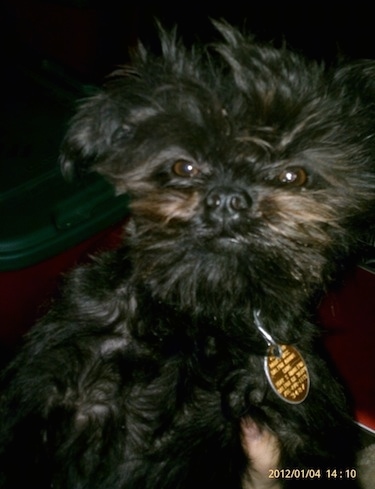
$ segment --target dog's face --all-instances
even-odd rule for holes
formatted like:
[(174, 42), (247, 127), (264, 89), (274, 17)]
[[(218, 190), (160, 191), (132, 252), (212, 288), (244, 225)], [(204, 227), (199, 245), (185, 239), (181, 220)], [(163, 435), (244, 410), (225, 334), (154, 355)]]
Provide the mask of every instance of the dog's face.
[(216, 48), (214, 55), (186, 52), (174, 39), (162, 38), (164, 54), (160, 59), (149, 58), (142, 50), (133, 67), (109, 81), (107, 89), (87, 101), (76, 116), (64, 142), (62, 162), (64, 170), (71, 173), (73, 166), (98, 171), (111, 180), (119, 193), (128, 192), (132, 198), (133, 225), (130, 238), (140, 274), (164, 295), (175, 294), (179, 303), (192, 304), (201, 294), (207, 303), (214, 299), (225, 303), (227, 295), (235, 292), (239, 304), (250, 297), (264, 309), (264, 302), (278, 299), (281, 309), (290, 301), (298, 303), (312, 292), (330, 270), (331, 262), (350, 248), (363, 221), (373, 207), (375, 181), (372, 162), (374, 144), (371, 140), (373, 114), (367, 114), (361, 104), (361, 88), (353, 93), (351, 79), (363, 87), (375, 73), (374, 65), (359, 66), (329, 74), (315, 64), (309, 64), (293, 53), (268, 47), (259, 47), (230, 27), (220, 25), (219, 29), (227, 40)]

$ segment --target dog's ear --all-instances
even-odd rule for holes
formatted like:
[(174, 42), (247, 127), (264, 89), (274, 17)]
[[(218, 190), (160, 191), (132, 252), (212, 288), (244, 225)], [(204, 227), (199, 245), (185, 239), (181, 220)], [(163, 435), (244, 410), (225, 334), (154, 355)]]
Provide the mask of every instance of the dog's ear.
[(362, 106), (365, 110), (375, 112), (375, 60), (357, 60), (338, 67), (334, 74), (333, 81), (333, 85), (334, 89), (339, 91), (342, 96), (347, 99), (350, 104), (354, 107), (356, 105)]
[(62, 142), (60, 154), (60, 164), (62, 173), (66, 178), (71, 179), (78, 175), (81, 175), (92, 170), (108, 153), (114, 149), (120, 140), (129, 137), (131, 130), (130, 126), (126, 123), (124, 114), (121, 106), (109, 92), (101, 91), (101, 92), (89, 98), (82, 103), (76, 114), (71, 121), (67, 132)]
[[(140, 43), (131, 55), (132, 59), (129, 66), (122, 66), (108, 77), (102, 89), (96, 94), (82, 102), (76, 114), (70, 122), (67, 132), (61, 146), (60, 157), (60, 165), (63, 175), (69, 179), (95, 170), (113, 180), (117, 171), (126, 171), (132, 142), (139, 126), (159, 111), (163, 111), (163, 99), (167, 100), (167, 95), (157, 95), (161, 87), (172, 87), (174, 81), (186, 77), (191, 80), (195, 75), (196, 62), (193, 55), (188, 55), (180, 39), (177, 38), (175, 29), (167, 33), (159, 26), (161, 56), (156, 56)], [(176, 90), (164, 90), (165, 94), (171, 92), (170, 98), (178, 99), (179, 83), (176, 82)], [(121, 151), (122, 165), (112, 163), (116, 158), (116, 153)], [(125, 151), (127, 160), (123, 161)]]

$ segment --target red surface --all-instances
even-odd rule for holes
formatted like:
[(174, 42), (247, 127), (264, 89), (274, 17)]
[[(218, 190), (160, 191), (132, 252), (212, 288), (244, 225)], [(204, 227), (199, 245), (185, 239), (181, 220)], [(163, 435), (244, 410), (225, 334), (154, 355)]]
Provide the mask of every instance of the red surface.
[(358, 422), (366, 428), (375, 431), (375, 273), (357, 266), (347, 277), (340, 288), (329, 293), (322, 303), (319, 312), (323, 326), (327, 331), (325, 343), (335, 365), (346, 383), (354, 401), (355, 415)]
[(13, 348), (24, 334), (46, 310), (50, 298), (56, 292), (60, 275), (79, 263), (87, 260), (88, 255), (103, 250), (113, 248), (119, 244), (122, 236), (124, 223), (122, 222), (107, 229), (82, 242), (76, 246), (56, 256), (34, 265), (20, 270), (0, 272), (0, 346), (7, 348)]

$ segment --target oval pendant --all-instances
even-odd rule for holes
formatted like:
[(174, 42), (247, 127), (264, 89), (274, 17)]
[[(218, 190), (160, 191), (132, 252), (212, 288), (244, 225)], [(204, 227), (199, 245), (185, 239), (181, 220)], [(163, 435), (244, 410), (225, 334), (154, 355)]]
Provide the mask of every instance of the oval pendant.
[(264, 367), (268, 382), (276, 394), (285, 401), (292, 404), (298, 404), (304, 401), (308, 394), (310, 386), (310, 379), (306, 363), (298, 350), (290, 345), (278, 345), (278, 350), (276, 355), (274, 346), (269, 347), (269, 353), (264, 360)]

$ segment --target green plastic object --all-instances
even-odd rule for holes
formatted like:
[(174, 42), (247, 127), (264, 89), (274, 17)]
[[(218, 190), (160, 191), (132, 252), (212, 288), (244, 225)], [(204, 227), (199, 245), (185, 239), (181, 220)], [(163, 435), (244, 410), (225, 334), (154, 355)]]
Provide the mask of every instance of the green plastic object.
[(66, 80), (56, 79), (54, 73), (21, 70), (7, 70), (6, 88), (0, 112), (0, 271), (18, 270), (37, 264), (66, 250), (125, 218), (128, 213), (128, 199), (126, 195), (116, 196), (112, 187), (96, 174), (89, 175), (85, 182), (67, 183), (62, 176), (57, 162), (61, 142), (70, 118), (75, 111), (77, 100), (86, 95), (82, 88), (72, 90), (71, 84), (66, 88)]
[(64, 181), (57, 171), (51, 171), (35, 181), (29, 181), (27, 186), (22, 189), (14, 189), (0, 196), (0, 271), (16, 270), (30, 266), (56, 255), (88, 238), (123, 219), (128, 214), (128, 195), (115, 196), (112, 187), (99, 176), (92, 176), (90, 180), (81, 185), (72, 185)]

